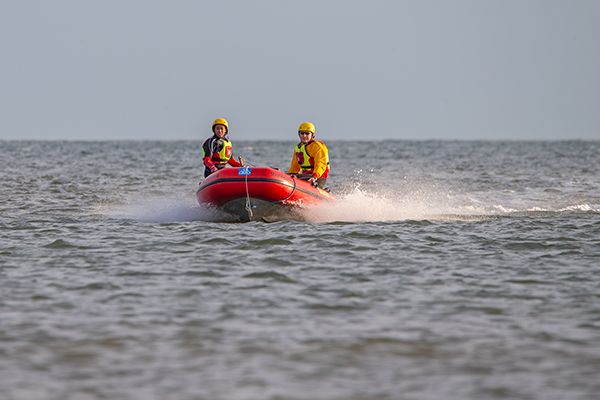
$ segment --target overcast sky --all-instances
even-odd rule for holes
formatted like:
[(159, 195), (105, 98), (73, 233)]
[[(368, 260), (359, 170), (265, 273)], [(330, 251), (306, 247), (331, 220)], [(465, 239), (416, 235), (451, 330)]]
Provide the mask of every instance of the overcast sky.
[(594, 0), (364, 0), (271, 0), (188, 1), (182, 0), (0, 0), (0, 139), (205, 139), (216, 116), (228, 118), (232, 140), (270, 139), (295, 140), (296, 126), (305, 119), (314, 122), (322, 139), (600, 139), (600, 1)]

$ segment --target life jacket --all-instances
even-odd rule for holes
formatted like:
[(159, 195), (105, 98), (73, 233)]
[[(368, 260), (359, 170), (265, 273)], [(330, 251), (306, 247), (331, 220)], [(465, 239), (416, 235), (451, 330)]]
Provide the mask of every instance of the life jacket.
[(210, 156), (211, 160), (216, 167), (220, 169), (225, 167), (232, 155), (232, 144), (226, 137), (222, 138), (212, 137), (207, 145), (209, 152), (207, 155), (207, 149), (203, 145), (203, 157)]
[[(301, 142), (296, 146), (295, 151), (295, 155), (300, 166), (302, 174), (312, 174), (314, 169), (315, 161), (313, 157), (308, 153), (307, 146), (312, 143), (316, 142), (326, 147), (324, 143), (320, 141), (315, 141), (313, 140), (306, 144)], [(330, 169), (329, 164), (329, 159), (327, 151), (326, 154), (326, 169), (321, 177), (323, 178), (327, 178)]]

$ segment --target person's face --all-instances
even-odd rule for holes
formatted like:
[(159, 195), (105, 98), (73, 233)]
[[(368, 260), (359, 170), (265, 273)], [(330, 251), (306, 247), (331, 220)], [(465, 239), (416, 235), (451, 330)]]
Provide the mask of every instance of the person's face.
[(214, 130), (215, 135), (220, 138), (222, 138), (226, 135), (227, 131), (224, 125), (215, 125), (213, 130)]
[(308, 143), (312, 138), (312, 133), (307, 131), (299, 131), (298, 134), (301, 142), (304, 143)]

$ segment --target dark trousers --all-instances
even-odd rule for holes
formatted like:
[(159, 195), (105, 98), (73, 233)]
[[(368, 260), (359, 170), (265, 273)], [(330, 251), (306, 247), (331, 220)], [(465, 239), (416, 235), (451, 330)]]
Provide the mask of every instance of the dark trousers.
[[(205, 178), (212, 174), (212, 173), (209, 168), (205, 168), (204, 172), (204, 176)], [(216, 165), (217, 169), (219, 170), (224, 168), (225, 166)]]

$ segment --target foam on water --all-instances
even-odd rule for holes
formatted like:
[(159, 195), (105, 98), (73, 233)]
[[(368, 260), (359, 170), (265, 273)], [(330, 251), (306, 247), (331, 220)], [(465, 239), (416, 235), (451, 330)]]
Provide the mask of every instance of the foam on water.
[(195, 202), (195, 199), (185, 199), (170, 197), (146, 197), (134, 196), (121, 204), (99, 207), (99, 213), (112, 218), (121, 219), (128, 219), (142, 222), (157, 223), (183, 222), (202, 221), (208, 222), (213, 221), (220, 221), (226, 218), (224, 214), (215, 209), (202, 207)]
[(331, 222), (335, 221), (354, 222), (374, 222), (408, 220), (479, 220), (491, 217), (506, 216), (516, 213), (538, 212), (600, 212), (600, 206), (594, 206), (586, 203), (564, 206), (564, 199), (559, 202), (540, 197), (521, 197), (516, 193), (493, 192), (483, 193), (458, 193), (420, 186), (419, 188), (409, 187), (400, 188), (392, 186), (367, 191), (358, 186), (348, 192), (337, 195), (337, 201), (333, 204), (324, 204), (307, 209), (304, 214), (307, 220), (314, 222)]
[[(385, 188), (367, 189), (358, 186), (344, 193), (336, 194), (336, 202), (307, 208), (302, 214), (307, 221), (318, 223), (335, 222), (379, 222), (409, 220), (483, 220), (491, 217), (506, 216), (517, 213), (600, 212), (600, 207), (585, 203), (566, 206), (549, 204), (533, 205), (531, 200), (519, 199), (516, 193), (509, 198), (487, 200), (478, 198), (473, 194), (464, 194), (446, 193), (422, 187), (415, 190), (408, 188), (401, 190), (392, 186)], [(116, 204), (99, 206), (97, 210), (100, 214), (119, 219), (129, 219), (142, 222), (159, 223), (202, 221), (207, 222), (231, 222), (231, 216), (216, 209), (199, 206), (193, 197), (186, 198), (170, 196), (143, 197), (139, 195), (129, 197), (126, 201)], [(487, 193), (484, 197), (500, 197)], [(496, 203), (503, 200), (505, 204)], [(548, 203), (538, 200), (538, 203)]]

